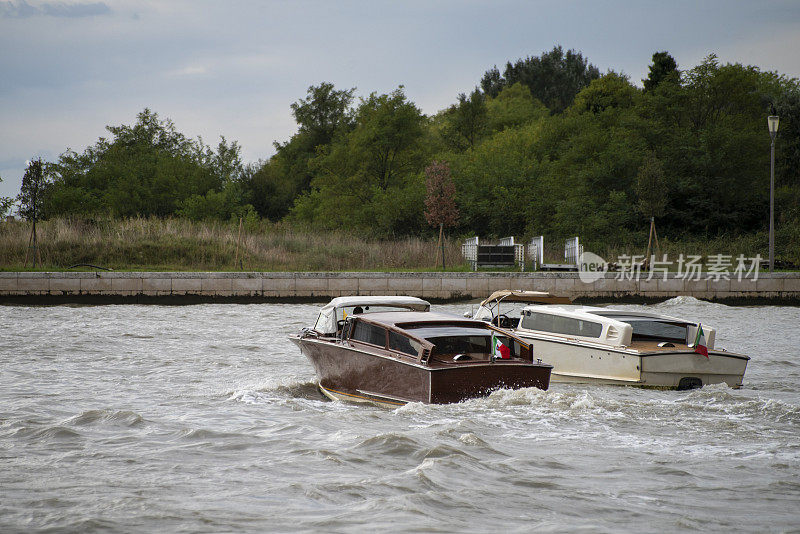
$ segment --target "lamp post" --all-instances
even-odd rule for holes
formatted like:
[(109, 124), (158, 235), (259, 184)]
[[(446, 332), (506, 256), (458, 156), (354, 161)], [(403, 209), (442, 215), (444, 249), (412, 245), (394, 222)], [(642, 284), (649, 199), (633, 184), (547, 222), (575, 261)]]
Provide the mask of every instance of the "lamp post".
[(768, 118), (768, 127), (771, 139), (771, 162), (770, 185), (770, 215), (769, 238), (769, 272), (773, 272), (774, 266), (774, 156), (775, 140), (779, 124), (779, 117), (776, 115), (770, 115)]

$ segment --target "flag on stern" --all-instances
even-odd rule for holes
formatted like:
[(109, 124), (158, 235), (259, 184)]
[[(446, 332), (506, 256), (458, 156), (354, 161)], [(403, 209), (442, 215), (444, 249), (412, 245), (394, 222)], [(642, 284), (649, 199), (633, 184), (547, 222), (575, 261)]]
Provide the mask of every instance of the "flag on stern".
[(698, 325), (696, 337), (692, 347), (695, 353), (701, 354), (708, 358), (707, 342), (702, 328), (702, 324), (698, 322)]
[(500, 357), (502, 359), (511, 359), (511, 352), (509, 347), (501, 342), (499, 338), (493, 333), (492, 336), (492, 358)]

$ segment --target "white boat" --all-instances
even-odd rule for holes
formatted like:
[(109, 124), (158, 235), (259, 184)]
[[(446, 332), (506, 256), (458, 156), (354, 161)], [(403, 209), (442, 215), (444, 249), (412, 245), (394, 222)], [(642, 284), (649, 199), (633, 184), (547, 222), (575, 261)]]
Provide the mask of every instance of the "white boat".
[[(749, 357), (715, 347), (715, 329), (705, 324), (655, 313), (565, 304), (537, 304), (555, 296), (538, 292), (501, 290), (483, 301), (473, 317), (513, 330), (519, 337), (532, 342), (537, 357), (554, 366), (550, 382), (581, 382), (665, 388), (690, 389), (709, 384), (724, 383), (733, 388), (741, 387)], [(707, 355), (696, 352), (695, 342), (700, 327), (704, 336)]]

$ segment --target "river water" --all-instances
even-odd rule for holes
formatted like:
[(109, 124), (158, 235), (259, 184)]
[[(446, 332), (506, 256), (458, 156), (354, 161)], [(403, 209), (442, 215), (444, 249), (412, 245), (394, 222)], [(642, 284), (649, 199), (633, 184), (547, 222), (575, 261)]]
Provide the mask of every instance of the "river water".
[[(554, 385), (546, 392), (533, 389), (494, 392), (490, 397), (446, 406), (413, 405), (391, 409), (327, 401), (315, 389), (313, 368), (285, 336), (313, 322), (319, 305), (293, 304), (162, 306), (0, 306), (0, 531), (153, 531), (221, 532), (308, 531), (361, 532), (369, 530), (455, 532), (517, 531), (570, 532), (651, 532), (697, 530), (751, 532), (800, 532), (800, 307), (730, 307), (681, 297), (653, 306), (624, 306), (698, 319), (718, 329), (717, 346), (752, 355), (742, 390), (712, 386), (689, 392), (659, 391), (610, 386)], [(450, 304), (433, 309), (461, 312), (470, 305)]]

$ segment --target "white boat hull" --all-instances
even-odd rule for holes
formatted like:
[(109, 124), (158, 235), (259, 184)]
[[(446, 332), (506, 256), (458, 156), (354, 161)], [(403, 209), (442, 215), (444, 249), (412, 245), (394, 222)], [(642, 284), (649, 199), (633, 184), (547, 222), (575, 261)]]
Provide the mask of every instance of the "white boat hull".
[(607, 347), (567, 341), (555, 341), (522, 335), (533, 344), (535, 357), (554, 366), (551, 376), (551, 383), (566, 382), (591, 383), (662, 388), (686, 388), (712, 384), (724, 383), (733, 388), (741, 387), (748, 359), (741, 355), (711, 350), (708, 358), (689, 350), (642, 352), (622, 347)]

